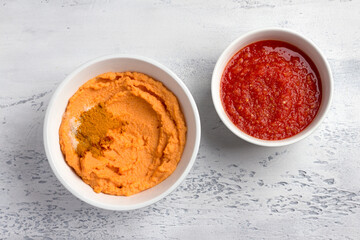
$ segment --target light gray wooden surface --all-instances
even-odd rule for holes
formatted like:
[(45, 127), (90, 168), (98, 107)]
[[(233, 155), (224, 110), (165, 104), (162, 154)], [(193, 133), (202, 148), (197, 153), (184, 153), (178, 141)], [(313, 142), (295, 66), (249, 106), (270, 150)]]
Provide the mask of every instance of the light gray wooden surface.
[[(134, 239), (360, 239), (360, 1), (291, 0), (175, 1), (170, 0), (148, 1), (91, 1), (75, 0), (53, 1), (20, 1), (0, 0), (0, 235), (2, 239), (113, 239), (117, 238)], [(42, 138), (43, 117), (51, 95), (63, 79), (77, 66), (95, 57), (114, 53), (130, 53), (150, 57), (168, 66), (184, 81), (194, 96), (200, 112), (203, 132), (199, 154), (193, 169), (181, 186), (163, 200), (143, 209), (127, 212), (115, 212), (98, 209), (80, 201), (67, 191), (53, 175), (44, 153)], [(313, 40), (327, 56), (333, 72), (335, 83), (334, 97), (330, 112), (318, 130), (305, 140), (287, 147), (267, 148), (254, 146), (235, 137), (221, 122), (214, 109), (210, 95), (210, 85), (212, 70), (219, 55), (230, 42), (248, 31), (263, 27), (277, 27), (293, 29)]]

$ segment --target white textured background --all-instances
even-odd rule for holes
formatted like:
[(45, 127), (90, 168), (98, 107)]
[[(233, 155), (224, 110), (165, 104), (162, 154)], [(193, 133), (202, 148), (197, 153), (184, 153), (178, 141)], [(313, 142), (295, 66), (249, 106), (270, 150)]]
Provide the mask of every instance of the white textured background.
[[(360, 1), (291, 0), (175, 1), (85, 1), (81, 0), (55, 1), (22, 1), (0, 0), (0, 239), (95, 239), (238, 239), (360, 239), (360, 20)], [(42, 128), (45, 111), (52, 94), (61, 81), (77, 66), (98, 56), (114, 53), (130, 53), (150, 57), (164, 64), (174, 71), (188, 86), (198, 105), (202, 122), (202, 140), (197, 160), (192, 170), (181, 186), (163, 200), (143, 209), (127, 212), (114, 212), (98, 209), (82, 202), (69, 193), (54, 176), (45, 156), (42, 141)], [(333, 71), (335, 83), (333, 103), (326, 119), (317, 131), (305, 140), (287, 147), (277, 148), (258, 147), (244, 142), (236, 137), (225, 127), (216, 114), (210, 98), (210, 85), (212, 70), (219, 55), (230, 42), (246, 32), (261, 27), (279, 27), (293, 29), (313, 40), (327, 56)]]

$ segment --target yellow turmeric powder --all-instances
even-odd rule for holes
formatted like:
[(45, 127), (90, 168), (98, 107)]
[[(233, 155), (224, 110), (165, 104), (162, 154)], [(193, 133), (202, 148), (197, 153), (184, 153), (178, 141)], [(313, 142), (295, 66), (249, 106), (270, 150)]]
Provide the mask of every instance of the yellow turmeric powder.
[(120, 120), (116, 119), (113, 114), (107, 111), (103, 103), (98, 104), (89, 110), (84, 112), (80, 116), (80, 125), (76, 133), (76, 137), (79, 142), (76, 151), (79, 156), (83, 157), (87, 151), (90, 151), (94, 157), (102, 156), (102, 150), (113, 141), (113, 140), (106, 136), (108, 130), (113, 129), (119, 128), (123, 125)]

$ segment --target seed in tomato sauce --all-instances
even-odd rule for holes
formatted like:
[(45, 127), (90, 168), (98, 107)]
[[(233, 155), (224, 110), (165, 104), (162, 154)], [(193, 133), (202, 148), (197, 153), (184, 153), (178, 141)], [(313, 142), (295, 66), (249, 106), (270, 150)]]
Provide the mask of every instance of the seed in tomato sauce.
[(306, 54), (296, 47), (286, 42), (271, 40), (266, 40), (253, 43), (243, 48), (232, 57), (226, 66), (222, 76), (220, 93), (224, 109), (231, 121), (241, 130), (249, 135), (260, 139), (269, 140), (279, 140), (291, 137), (297, 134), (306, 128), (314, 119), (319, 109), (321, 101), (321, 82), (318, 70), (313, 62)]

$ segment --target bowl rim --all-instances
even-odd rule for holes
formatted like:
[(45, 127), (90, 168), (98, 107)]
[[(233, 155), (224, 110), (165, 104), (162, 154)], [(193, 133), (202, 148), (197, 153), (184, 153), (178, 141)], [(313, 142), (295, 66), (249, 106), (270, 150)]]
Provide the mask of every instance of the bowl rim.
[[(316, 44), (301, 34), (293, 30), (283, 28), (272, 27), (268, 28), (261, 28), (250, 31), (233, 40), (223, 51), (219, 57), (215, 65), (212, 76), (211, 85), (211, 90), (212, 100), (216, 111), (221, 120), (230, 131), (241, 139), (253, 144), (266, 147), (277, 147), (289, 145), (299, 141), (310, 135), (322, 123), (328, 112), (332, 101), (333, 91), (333, 77), (330, 66), (324, 54)], [(299, 135), (299, 133), (289, 138), (278, 140), (265, 140), (253, 137), (245, 133), (235, 126), (228, 116), (223, 108), (222, 102), (220, 96), (220, 91), (216, 92), (217, 87), (215, 86), (220, 84), (222, 75), (224, 69), (220, 68), (223, 61), (228, 62), (233, 57), (236, 52), (232, 53), (232, 48), (245, 39), (257, 34), (261, 34), (262, 33), (270, 33), (289, 34), (294, 36), (298, 39), (312, 46), (319, 55), (321, 60), (324, 64), (327, 73), (329, 77), (328, 81), (329, 93), (329, 97), (322, 115), (317, 114), (314, 119), (316, 118), (319, 120), (314, 124), (303, 134)], [(263, 39), (259, 39), (251, 42), (261, 41)], [(230, 53), (230, 58), (225, 57)], [(242, 47), (244, 47), (252, 43), (248, 43)], [(220, 78), (216, 78), (219, 74)], [(241, 47), (236, 50), (239, 51)], [(309, 124), (306, 128), (311, 126)], [(295, 44), (289, 43), (295, 46)]]
[[(67, 190), (79, 199), (93, 206), (108, 210), (125, 211), (139, 209), (150, 205), (160, 200), (165, 197), (173, 191), (184, 181), (195, 162), (199, 149), (201, 137), (201, 125), (199, 113), (196, 103), (191, 93), (182, 80), (173, 72), (169, 68), (154, 60), (143, 56), (132, 54), (113, 54), (109, 55), (105, 55), (88, 61), (75, 68), (57, 87), (50, 100), (45, 114), (43, 128), (43, 142), (45, 151), (50, 167), (57, 178)], [(107, 60), (111, 60), (112, 59), (129, 59), (142, 61), (150, 64), (160, 69), (169, 74), (172, 79), (177, 82), (185, 94), (189, 101), (194, 114), (195, 122), (195, 144), (188, 164), (178, 179), (166, 190), (164, 192), (153, 198), (144, 202), (128, 206), (126, 205), (120, 205), (106, 204), (92, 199), (81, 194), (72, 187), (63, 177), (56, 167), (55, 168), (54, 157), (48, 142), (49, 134), (49, 129), (50, 113), (53, 106), (66, 85), (80, 72), (86, 68), (94, 64)]]

